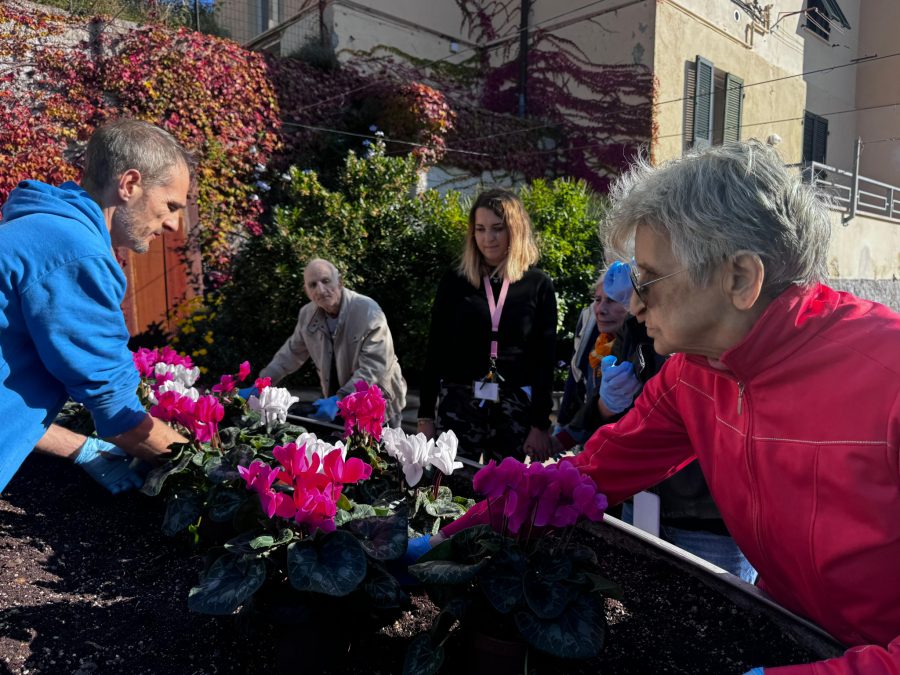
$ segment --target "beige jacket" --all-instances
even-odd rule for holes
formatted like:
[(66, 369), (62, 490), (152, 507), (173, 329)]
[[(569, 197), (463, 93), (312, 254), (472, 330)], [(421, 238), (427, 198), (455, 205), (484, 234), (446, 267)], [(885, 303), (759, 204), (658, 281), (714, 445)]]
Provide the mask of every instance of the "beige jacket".
[(376, 302), (368, 297), (344, 288), (333, 347), (327, 325), (325, 312), (310, 301), (301, 308), (294, 332), (260, 373), (260, 377), (271, 377), (274, 385), (297, 370), (311, 357), (318, 371), (323, 397), (330, 391), (331, 358), (334, 351), (337, 376), (341, 384), (336, 394), (342, 397), (354, 392), (357, 380), (377, 385), (382, 389), (386, 402), (387, 420), (399, 423), (400, 413), (405, 406), (407, 386), (394, 351), (392, 338), (385, 315)]

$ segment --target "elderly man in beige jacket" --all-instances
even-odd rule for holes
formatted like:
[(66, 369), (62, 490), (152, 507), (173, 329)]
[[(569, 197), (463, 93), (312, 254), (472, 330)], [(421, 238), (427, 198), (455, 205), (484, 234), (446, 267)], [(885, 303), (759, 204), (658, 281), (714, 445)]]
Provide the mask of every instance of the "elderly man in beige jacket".
[(304, 289), (311, 302), (301, 308), (294, 332), (260, 373), (260, 377), (270, 377), (274, 385), (298, 369), (311, 357), (318, 371), (323, 397), (315, 402), (317, 409), (313, 416), (325, 420), (333, 420), (337, 413), (337, 399), (354, 392), (357, 380), (380, 386), (385, 397), (387, 421), (390, 426), (399, 428), (402, 410), (405, 406), (407, 386), (394, 351), (393, 341), (384, 313), (374, 300), (343, 287), (339, 272), (330, 261), (314, 258), (304, 270)]

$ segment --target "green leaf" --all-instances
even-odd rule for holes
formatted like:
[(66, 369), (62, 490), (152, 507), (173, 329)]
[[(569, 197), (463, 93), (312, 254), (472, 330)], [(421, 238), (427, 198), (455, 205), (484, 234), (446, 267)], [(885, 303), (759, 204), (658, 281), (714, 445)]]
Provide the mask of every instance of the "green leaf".
[(226, 522), (230, 521), (248, 496), (246, 490), (242, 490), (227, 488), (216, 486), (210, 492), (207, 502), (207, 509), (210, 519), (215, 522)]
[(191, 460), (193, 453), (189, 452), (182, 452), (178, 459), (167, 463), (155, 468), (149, 472), (142, 488), (141, 492), (149, 496), (158, 496), (162, 489), (163, 484), (169, 476), (184, 472)]
[(162, 525), (162, 531), (167, 536), (173, 536), (186, 529), (200, 517), (202, 511), (200, 498), (193, 490), (181, 490), (171, 495), (166, 504), (166, 509)]
[(345, 525), (344, 529), (356, 536), (366, 553), (376, 560), (393, 560), (402, 556), (405, 552), (408, 544), (407, 531), (407, 517), (405, 511), (386, 517), (366, 517), (352, 520)]
[(602, 602), (594, 596), (583, 594), (574, 602), (557, 619), (540, 619), (530, 612), (520, 611), (515, 613), (515, 623), (522, 636), (531, 644), (538, 649), (559, 658), (576, 659), (586, 659), (597, 655), (603, 647), (606, 631), (606, 622)]
[(372, 599), (374, 607), (378, 609), (387, 609), (399, 607), (406, 596), (396, 578), (383, 567), (375, 563), (369, 563), (368, 571), (362, 587), (366, 594)]
[(229, 461), (222, 457), (217, 455), (213, 455), (208, 458), (203, 465), (204, 473), (210, 481), (215, 484), (219, 484), (228, 481), (237, 481), (240, 477), (239, 473)]
[(430, 560), (412, 565), (408, 568), (410, 574), (420, 581), (426, 584), (438, 584), (461, 585), (470, 583), (488, 562), (483, 560), (473, 564), (442, 560)]
[(430, 515), (437, 518), (457, 518), (466, 512), (466, 508), (461, 505), (456, 503), (450, 499), (444, 498), (433, 501), (429, 500), (425, 502), (425, 511)]
[(409, 645), (403, 667), (403, 675), (434, 675), (439, 671), (444, 659), (444, 650), (440, 644), (434, 645), (428, 633), (422, 633), (414, 638)]
[(485, 596), (494, 608), (502, 614), (510, 613), (523, 598), (523, 573), (526, 567), (526, 558), (517, 546), (502, 550), (493, 557), (478, 580)]
[(288, 576), (292, 586), (298, 590), (315, 592), (336, 596), (344, 596), (356, 589), (365, 577), (367, 564), (365, 552), (359, 542), (352, 534), (342, 531), (335, 531), (326, 535), (291, 543), (288, 547), (287, 554)]
[(261, 587), (266, 577), (265, 563), (257, 557), (241, 556), (227, 553), (214, 562), (199, 584), (191, 589), (188, 596), (188, 605), (191, 610), (199, 613), (215, 615), (226, 615), (232, 613)]
[(229, 450), (235, 447), (240, 434), (240, 429), (237, 427), (231, 426), (233, 427), (219, 428), (220, 449), (224, 450)]

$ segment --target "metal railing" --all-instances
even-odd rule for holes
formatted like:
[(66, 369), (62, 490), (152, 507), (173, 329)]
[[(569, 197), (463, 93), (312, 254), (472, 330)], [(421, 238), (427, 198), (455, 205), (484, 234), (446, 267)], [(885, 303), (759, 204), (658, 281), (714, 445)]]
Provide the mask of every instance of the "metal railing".
[(801, 170), (804, 180), (816, 186), (831, 196), (836, 207), (847, 212), (849, 217), (844, 221), (846, 225), (854, 215), (865, 215), (900, 224), (900, 186), (896, 186), (862, 176), (818, 162), (812, 162), (800, 165), (790, 165)]

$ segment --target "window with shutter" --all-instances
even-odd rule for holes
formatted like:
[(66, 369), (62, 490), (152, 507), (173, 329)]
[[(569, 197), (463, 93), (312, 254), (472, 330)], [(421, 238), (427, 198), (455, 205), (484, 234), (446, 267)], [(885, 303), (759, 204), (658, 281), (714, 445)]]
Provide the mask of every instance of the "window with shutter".
[(725, 77), (723, 133), (723, 142), (736, 141), (740, 140), (740, 135), (742, 120), (743, 90), (743, 80), (729, 73)]
[(803, 162), (808, 163), (813, 162), (826, 163), (827, 149), (828, 123), (827, 119), (807, 111), (804, 116), (803, 157)]
[(714, 103), (713, 99), (714, 85), (714, 70), (713, 63), (697, 55), (696, 62), (696, 83), (694, 101), (693, 147), (698, 149), (710, 146), (713, 141), (713, 117)]

